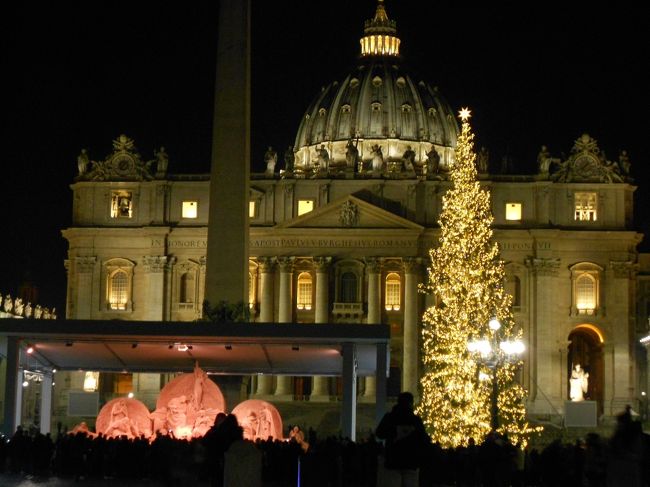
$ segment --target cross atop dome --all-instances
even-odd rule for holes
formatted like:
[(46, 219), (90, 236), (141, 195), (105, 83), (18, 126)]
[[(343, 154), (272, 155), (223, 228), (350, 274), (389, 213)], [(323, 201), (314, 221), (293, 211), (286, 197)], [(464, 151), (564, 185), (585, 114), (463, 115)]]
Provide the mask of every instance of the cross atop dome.
[(399, 51), (400, 40), (397, 36), (397, 31), (396, 22), (388, 18), (384, 4), (384, 0), (378, 0), (377, 6), (374, 18), (366, 20), (364, 26), (364, 36), (360, 39), (362, 56), (399, 56)]

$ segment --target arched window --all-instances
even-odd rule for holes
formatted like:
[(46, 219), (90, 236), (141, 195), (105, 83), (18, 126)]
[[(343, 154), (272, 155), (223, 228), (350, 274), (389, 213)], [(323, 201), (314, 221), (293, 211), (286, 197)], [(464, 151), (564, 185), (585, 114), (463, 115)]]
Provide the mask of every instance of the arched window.
[(108, 290), (108, 296), (109, 308), (113, 310), (126, 310), (128, 301), (129, 289), (129, 278), (127, 273), (122, 270), (118, 270), (109, 275)]
[(588, 262), (582, 262), (574, 265), (570, 268), (571, 272), (573, 296), (572, 313), (580, 315), (596, 315), (601, 305), (599, 291), (601, 275), (603, 268), (594, 263)]
[(180, 284), (179, 303), (193, 303), (195, 294), (195, 283), (194, 274), (190, 272), (185, 272), (187, 273), (182, 274), (180, 280)]
[(592, 314), (596, 306), (596, 279), (590, 274), (585, 273), (578, 276), (575, 281), (576, 309), (577, 307), (579, 313), (584, 314)]
[(385, 309), (390, 311), (392, 310), (396, 311), (400, 309), (401, 284), (401, 280), (399, 274), (395, 273), (390, 273), (386, 276), (385, 287)]
[(311, 310), (312, 306), (312, 278), (311, 274), (307, 272), (302, 272), (304, 273), (299, 274), (297, 284), (297, 310)]
[(341, 275), (340, 302), (345, 303), (350, 303), (357, 302), (357, 277), (355, 273), (347, 271), (349, 272), (345, 272)]

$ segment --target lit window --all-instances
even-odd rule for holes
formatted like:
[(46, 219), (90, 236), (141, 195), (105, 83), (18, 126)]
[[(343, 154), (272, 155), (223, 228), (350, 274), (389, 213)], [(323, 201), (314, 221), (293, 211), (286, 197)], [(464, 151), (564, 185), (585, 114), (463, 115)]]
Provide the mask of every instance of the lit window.
[(98, 388), (99, 372), (86, 371), (85, 373), (83, 386), (83, 390), (87, 392), (95, 392)]
[(194, 219), (197, 218), (197, 213), (198, 205), (197, 201), (182, 201), (182, 218)]
[(255, 218), (256, 216), (256, 206), (257, 206), (255, 201), (249, 201), (249, 218)]
[(298, 201), (298, 216), (311, 212), (314, 208), (314, 200), (310, 200), (302, 199)]
[(182, 274), (180, 280), (180, 284), (179, 303), (194, 303), (195, 287), (195, 283), (194, 274), (190, 272), (185, 272), (187, 273)]
[(131, 218), (133, 209), (132, 200), (132, 193), (127, 191), (113, 191), (111, 201), (111, 218)]
[(113, 310), (126, 310), (128, 301), (129, 281), (127, 273), (122, 270), (118, 270), (109, 276), (109, 294), (108, 298), (109, 304), (109, 308)]
[(575, 221), (597, 221), (597, 197), (596, 193), (576, 192), (575, 195)]
[(593, 314), (596, 307), (596, 297), (597, 283), (594, 276), (585, 273), (576, 278), (575, 283), (576, 309), (577, 308), (579, 314)]
[(297, 309), (302, 310), (311, 310), (312, 306), (312, 279), (311, 274), (304, 272), (298, 276), (297, 289)]
[(389, 311), (396, 311), (400, 309), (400, 276), (396, 273), (390, 273), (386, 276), (385, 287), (385, 309)]
[(522, 217), (522, 203), (506, 203), (505, 219), (509, 221), (521, 221)]

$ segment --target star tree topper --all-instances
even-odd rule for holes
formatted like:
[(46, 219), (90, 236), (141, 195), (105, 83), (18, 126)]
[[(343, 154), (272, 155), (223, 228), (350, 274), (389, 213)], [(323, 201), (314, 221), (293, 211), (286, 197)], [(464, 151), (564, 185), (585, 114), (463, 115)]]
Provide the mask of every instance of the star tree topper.
[(460, 112), (459, 110), (459, 115), (460, 119), (464, 122), (468, 120), (471, 116), (471, 111), (468, 109), (470, 108), (464, 107), (466, 108), (461, 108)]

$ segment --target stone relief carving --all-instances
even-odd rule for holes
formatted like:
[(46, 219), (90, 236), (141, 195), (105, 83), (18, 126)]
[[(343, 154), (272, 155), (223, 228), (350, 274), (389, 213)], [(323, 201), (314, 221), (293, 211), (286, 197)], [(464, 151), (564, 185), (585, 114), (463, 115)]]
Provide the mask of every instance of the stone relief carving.
[(356, 227), (359, 223), (360, 215), (359, 210), (357, 205), (351, 201), (347, 200), (349, 201), (344, 202), (340, 209), (339, 220), (342, 226), (347, 227)]
[[(600, 150), (595, 139), (591, 138), (588, 134), (584, 134), (576, 140), (569, 156), (565, 161), (559, 162), (557, 171), (551, 175), (551, 180), (564, 183), (573, 182), (585, 182), (618, 183), (623, 182), (619, 163), (615, 161), (608, 161), (603, 151)], [(551, 158), (547, 157), (546, 159), (554, 160)]]
[[(78, 165), (79, 173), (75, 180), (82, 181), (135, 181), (152, 180), (154, 176), (151, 171), (151, 166), (156, 162), (158, 166), (158, 173), (162, 175), (167, 169), (168, 157), (163, 148), (156, 152), (156, 159), (144, 162), (135, 147), (133, 140), (123, 134), (113, 141), (113, 153), (102, 161), (91, 161), (87, 153), (84, 149), (78, 158)], [(91, 164), (90, 170), (87, 168)]]

